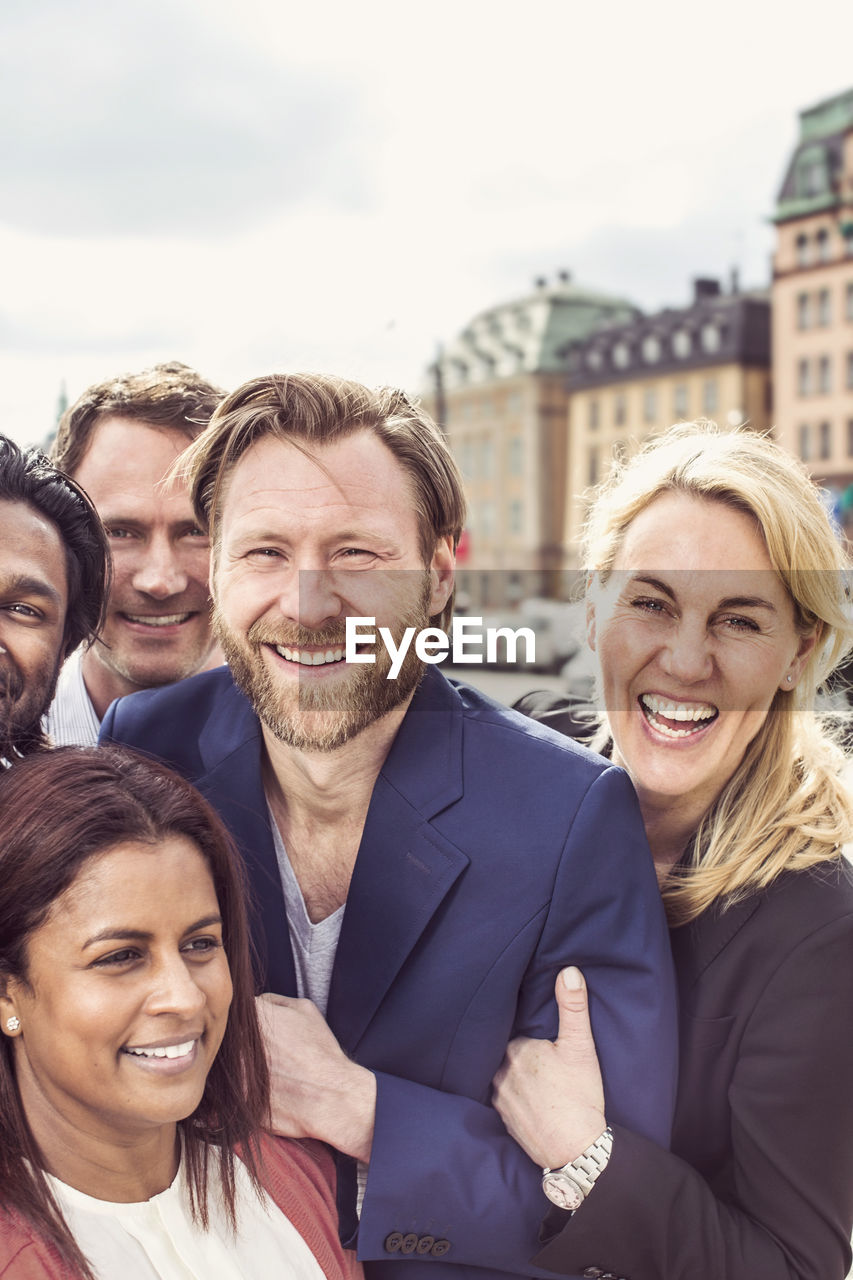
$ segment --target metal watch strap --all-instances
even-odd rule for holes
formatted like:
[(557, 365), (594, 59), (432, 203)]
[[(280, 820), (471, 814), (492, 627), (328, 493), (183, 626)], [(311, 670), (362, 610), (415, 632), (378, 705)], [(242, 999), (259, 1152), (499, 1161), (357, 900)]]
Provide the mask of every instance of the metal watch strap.
[(543, 1180), (553, 1173), (566, 1173), (577, 1185), (584, 1197), (588, 1195), (599, 1176), (609, 1162), (613, 1143), (613, 1133), (608, 1126), (601, 1135), (581, 1153), (579, 1157), (559, 1168), (543, 1169)]

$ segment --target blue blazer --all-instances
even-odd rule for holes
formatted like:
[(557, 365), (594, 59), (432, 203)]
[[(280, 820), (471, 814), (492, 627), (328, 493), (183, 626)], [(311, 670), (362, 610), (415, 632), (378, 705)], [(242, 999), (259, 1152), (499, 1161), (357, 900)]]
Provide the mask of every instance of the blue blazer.
[[(532, 1266), (543, 1207), (540, 1172), (508, 1137), (489, 1103), (491, 1079), (513, 1035), (555, 1036), (553, 988), (558, 969), (572, 962), (583, 969), (589, 986), (594, 1031), (604, 1074), (608, 1118), (663, 1144), (668, 1142), (674, 1096), (677, 1036), (674, 986), (665, 920), (635, 796), (625, 773), (576, 745), (464, 687), (456, 687), (430, 666), (408, 710), (375, 785), (349, 891), (330, 989), (327, 1020), (346, 1052), (378, 1075), (375, 1134), (357, 1244), (369, 1276), (408, 1280), (440, 1259), (445, 1279), (549, 1274)], [(222, 667), (161, 690), (132, 695), (112, 705), (103, 723), (101, 740), (123, 743), (156, 755), (193, 781), (221, 813), (245, 858), (255, 899), (264, 989), (297, 994), (282, 893), (261, 776), (262, 733), (251, 706)]]

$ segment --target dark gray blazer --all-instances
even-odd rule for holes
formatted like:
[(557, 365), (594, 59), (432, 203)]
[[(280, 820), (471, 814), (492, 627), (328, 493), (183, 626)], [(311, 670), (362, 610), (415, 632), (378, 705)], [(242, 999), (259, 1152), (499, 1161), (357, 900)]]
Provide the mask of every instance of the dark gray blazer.
[(612, 1161), (581, 1210), (569, 1222), (555, 1211), (544, 1231), (557, 1233), (536, 1257), (537, 1264), (565, 1274), (583, 1273), (587, 1267), (636, 1280), (842, 1280), (849, 1270), (853, 1200), (853, 875), (848, 866), (785, 874), (770, 888), (721, 914), (711, 911), (671, 933), (680, 995), (681, 1066), (671, 1155), (646, 1139), (616, 1127)]
[[(842, 1280), (850, 1267), (853, 1220), (853, 869), (843, 862), (782, 876), (768, 889), (722, 912), (714, 909), (671, 933), (680, 1002), (680, 1071), (671, 1153), (617, 1125), (611, 1163), (573, 1219), (554, 1209), (542, 1224), (545, 1243), (534, 1262), (561, 1274), (622, 1277), (639, 1280)], [(555, 727), (571, 709), (547, 695), (529, 695), (524, 708)]]

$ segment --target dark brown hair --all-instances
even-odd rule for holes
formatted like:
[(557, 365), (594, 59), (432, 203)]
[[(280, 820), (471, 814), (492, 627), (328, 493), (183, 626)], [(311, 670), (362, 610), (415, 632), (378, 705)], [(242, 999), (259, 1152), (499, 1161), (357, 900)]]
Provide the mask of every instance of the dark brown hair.
[[(193, 1212), (208, 1226), (207, 1184), (209, 1160), (218, 1161), (228, 1213), (235, 1222), (234, 1146), (241, 1143), (243, 1159), (258, 1187), (253, 1137), (269, 1117), (269, 1073), (257, 1020), (241, 862), (219, 817), (191, 785), (165, 767), (125, 749), (67, 747), (27, 758), (0, 777), (0, 983), (11, 977), (27, 981), (28, 940), (46, 919), (53, 903), (70, 887), (87, 861), (125, 841), (156, 843), (167, 836), (182, 835), (198, 848), (210, 870), (223, 922), (223, 941), (233, 982), (233, 998), (222, 1044), (208, 1075), (203, 1097), (194, 1114), (179, 1123)], [(2, 1035), (0, 1053), (0, 1206), (31, 1221), (43, 1238), (82, 1276), (92, 1275), (55, 1202), (42, 1172), (42, 1159), (28, 1126), (17, 1087), (11, 1038)]]
[[(420, 549), (425, 564), (429, 565), (439, 539), (450, 536), (455, 549), (464, 525), (466, 507), (461, 475), (441, 430), (424, 409), (399, 390), (390, 388), (370, 389), (357, 382), (327, 375), (303, 374), (261, 376), (241, 386), (222, 401), (205, 429), (176, 466), (188, 481), (196, 517), (217, 543), (217, 519), (224, 486), (236, 462), (256, 442), (268, 435), (300, 447), (325, 446), (361, 430), (372, 431), (393, 454), (411, 480), (419, 527)], [(452, 597), (438, 624), (450, 623)]]
[(68, 585), (68, 601), (63, 638), (63, 657), (67, 655), (86, 639), (92, 640), (100, 629), (110, 581), (110, 555), (106, 535), (97, 513), (83, 490), (37, 449), (23, 450), (7, 437), (0, 435), (0, 500), (25, 503), (49, 520), (57, 529), (64, 547)]
[(175, 430), (192, 441), (206, 425), (225, 392), (182, 363), (167, 361), (135, 374), (128, 373), (89, 387), (62, 415), (51, 451), (53, 462), (69, 474), (75, 473), (85, 454), (95, 427), (101, 419), (111, 416), (140, 421), (162, 430)]

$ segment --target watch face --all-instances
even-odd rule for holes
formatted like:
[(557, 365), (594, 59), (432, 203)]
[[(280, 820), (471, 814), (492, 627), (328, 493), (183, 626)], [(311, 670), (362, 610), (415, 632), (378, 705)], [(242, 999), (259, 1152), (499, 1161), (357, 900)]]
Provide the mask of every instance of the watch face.
[(578, 1185), (563, 1170), (556, 1170), (544, 1176), (542, 1183), (544, 1193), (554, 1204), (561, 1208), (572, 1211), (577, 1209), (583, 1201), (584, 1197)]

